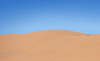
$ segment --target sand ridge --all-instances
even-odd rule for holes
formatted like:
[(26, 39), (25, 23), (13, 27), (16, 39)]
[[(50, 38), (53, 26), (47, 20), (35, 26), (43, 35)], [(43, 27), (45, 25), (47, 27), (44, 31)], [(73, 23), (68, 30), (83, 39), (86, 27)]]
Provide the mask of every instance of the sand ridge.
[(98, 34), (90, 35), (76, 32), (64, 30), (43, 30), (45, 31), (40, 31), (31, 33), (21, 34), (10, 34), (0, 35), (0, 61), (100, 61), (100, 34)]

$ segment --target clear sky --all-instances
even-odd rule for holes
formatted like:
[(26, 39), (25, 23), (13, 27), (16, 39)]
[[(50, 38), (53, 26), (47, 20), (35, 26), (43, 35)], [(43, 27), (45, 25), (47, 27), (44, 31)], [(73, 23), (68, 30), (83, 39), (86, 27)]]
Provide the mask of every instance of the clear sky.
[(74, 31), (88, 34), (100, 34), (100, 0), (0, 0), (0, 35), (4, 34), (15, 33), (19, 34), (26, 33), (34, 32), (43, 30), (58, 29)]

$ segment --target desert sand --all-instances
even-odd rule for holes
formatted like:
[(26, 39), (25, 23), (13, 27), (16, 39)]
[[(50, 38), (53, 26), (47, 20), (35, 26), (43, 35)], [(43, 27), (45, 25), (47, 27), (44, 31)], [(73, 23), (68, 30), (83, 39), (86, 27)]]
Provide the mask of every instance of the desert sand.
[(40, 31), (31, 33), (21, 34), (10, 34), (0, 35), (0, 61), (100, 61), (100, 34), (95, 34), (89, 35), (81, 33), (71, 31), (63, 30), (43, 30), (45, 31)]

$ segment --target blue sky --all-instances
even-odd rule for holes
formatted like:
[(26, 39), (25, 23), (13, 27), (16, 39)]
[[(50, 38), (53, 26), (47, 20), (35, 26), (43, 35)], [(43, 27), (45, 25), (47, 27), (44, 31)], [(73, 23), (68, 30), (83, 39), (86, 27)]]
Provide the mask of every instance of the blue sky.
[(0, 35), (4, 34), (15, 33), (19, 34), (26, 33), (34, 32), (43, 30), (58, 29), (74, 31), (88, 34), (100, 34), (100, 0), (0, 0)]

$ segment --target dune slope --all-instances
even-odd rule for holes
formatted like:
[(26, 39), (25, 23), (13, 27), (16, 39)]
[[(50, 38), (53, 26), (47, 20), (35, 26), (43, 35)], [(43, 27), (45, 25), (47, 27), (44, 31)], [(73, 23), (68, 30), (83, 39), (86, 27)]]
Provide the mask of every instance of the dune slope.
[(21, 34), (10, 34), (0, 35), (0, 61), (100, 61), (100, 35), (98, 34), (93, 35), (89, 35), (81, 33), (71, 31), (61, 30), (45, 30), (43, 31), (35, 32), (31, 33)]

